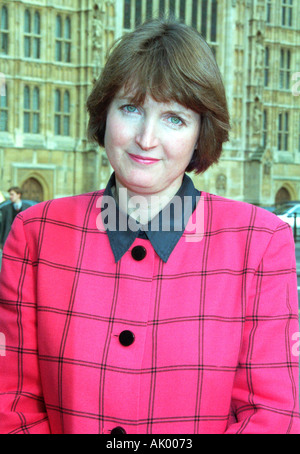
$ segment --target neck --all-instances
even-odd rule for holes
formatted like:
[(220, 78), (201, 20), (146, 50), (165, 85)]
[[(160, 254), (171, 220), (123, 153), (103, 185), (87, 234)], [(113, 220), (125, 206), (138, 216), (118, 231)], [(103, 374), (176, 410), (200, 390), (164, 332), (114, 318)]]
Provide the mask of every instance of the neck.
[(173, 187), (169, 187), (157, 194), (139, 194), (124, 187), (116, 178), (116, 185), (113, 189), (113, 194), (121, 210), (126, 213), (141, 224), (146, 224), (158, 214), (171, 200), (180, 188), (181, 183)]

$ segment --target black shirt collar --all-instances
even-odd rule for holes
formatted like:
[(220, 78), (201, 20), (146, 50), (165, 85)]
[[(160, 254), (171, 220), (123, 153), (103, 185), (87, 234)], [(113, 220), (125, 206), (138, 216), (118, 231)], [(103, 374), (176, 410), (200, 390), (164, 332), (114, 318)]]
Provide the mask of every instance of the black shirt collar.
[[(194, 210), (197, 204), (201, 194), (195, 187), (191, 179), (185, 174), (180, 188), (174, 197), (167, 206), (154, 217), (148, 224), (142, 225), (120, 210), (113, 197), (112, 189), (115, 185), (115, 173), (113, 173), (110, 178), (103, 195), (103, 202), (101, 203), (103, 224), (106, 229), (115, 260), (117, 263), (128, 250), (137, 237), (147, 239), (151, 242), (154, 249), (161, 259), (166, 262), (182, 235), (190, 217)], [(109, 203), (109, 211), (106, 204), (107, 198), (114, 203)]]

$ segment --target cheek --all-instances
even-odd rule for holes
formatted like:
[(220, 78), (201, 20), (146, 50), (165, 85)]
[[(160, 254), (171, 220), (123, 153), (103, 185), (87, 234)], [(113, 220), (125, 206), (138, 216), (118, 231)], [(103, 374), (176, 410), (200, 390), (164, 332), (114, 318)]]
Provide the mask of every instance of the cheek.
[(107, 121), (106, 129), (105, 134), (104, 141), (104, 145), (107, 150), (117, 148), (126, 145), (130, 139), (130, 135), (128, 130), (123, 123), (112, 118), (112, 119)]
[(170, 157), (179, 163), (180, 162), (184, 163), (185, 162), (189, 162), (194, 152), (195, 146), (194, 148), (195, 142), (192, 137), (191, 141), (191, 136), (187, 136), (185, 137), (177, 138), (177, 140), (175, 140), (171, 143), (170, 143), (168, 148)]

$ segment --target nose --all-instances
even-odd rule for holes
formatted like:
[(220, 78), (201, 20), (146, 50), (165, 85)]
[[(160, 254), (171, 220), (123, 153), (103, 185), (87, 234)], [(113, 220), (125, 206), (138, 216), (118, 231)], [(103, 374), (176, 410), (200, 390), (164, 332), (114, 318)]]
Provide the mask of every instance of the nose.
[(145, 119), (144, 121), (140, 123), (138, 130), (136, 134), (135, 140), (138, 145), (141, 149), (146, 151), (154, 149), (158, 144), (158, 137), (156, 127), (154, 120), (150, 119)]

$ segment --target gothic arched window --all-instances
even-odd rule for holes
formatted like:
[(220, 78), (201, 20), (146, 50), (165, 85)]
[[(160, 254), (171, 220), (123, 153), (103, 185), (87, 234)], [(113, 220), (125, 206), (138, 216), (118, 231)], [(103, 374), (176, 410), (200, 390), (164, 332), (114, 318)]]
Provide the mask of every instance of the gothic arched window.
[(32, 91), (29, 86), (24, 86), (23, 103), (23, 127), (24, 133), (31, 133), (35, 134), (39, 133), (40, 113), (40, 98), (39, 87), (34, 87)]
[(63, 94), (63, 97), (60, 89), (56, 89), (54, 93), (54, 134), (57, 135), (70, 136), (70, 118), (71, 114), (70, 105), (70, 96), (69, 91), (66, 90)]
[(3, 54), (8, 54), (8, 30), (9, 32), (8, 25), (8, 11), (6, 6), (1, 7), (1, 12), (0, 33), (0, 53)]
[(40, 59), (40, 50), (41, 32), (40, 13), (37, 11), (34, 12), (33, 17), (33, 22), (32, 19), (32, 15), (30, 11), (26, 8), (24, 15), (24, 57), (29, 58)]

